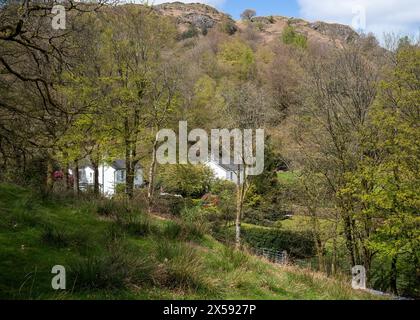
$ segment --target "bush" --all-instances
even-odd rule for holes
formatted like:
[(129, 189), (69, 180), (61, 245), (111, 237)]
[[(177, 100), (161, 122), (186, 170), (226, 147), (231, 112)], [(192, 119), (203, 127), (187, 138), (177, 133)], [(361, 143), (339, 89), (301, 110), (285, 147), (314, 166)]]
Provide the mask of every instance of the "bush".
[(254, 228), (243, 228), (242, 233), (243, 238), (252, 248), (266, 248), (281, 251), (286, 250), (292, 257), (299, 258), (307, 258), (313, 256), (315, 253), (315, 247), (312, 236), (310, 232), (294, 232), (286, 230), (260, 228), (256, 227)]
[(166, 192), (181, 195), (184, 197), (201, 198), (210, 188), (211, 183), (213, 179), (213, 173), (209, 168), (203, 165), (175, 165), (163, 167), (158, 179), (160, 184)]
[(153, 208), (155, 212), (159, 212), (161, 214), (167, 214), (175, 216), (179, 216), (182, 211), (186, 206), (186, 199), (169, 195), (165, 196), (158, 196), (154, 199)]
[(196, 37), (198, 37), (199, 33), (199, 30), (195, 26), (191, 24), (188, 28), (188, 30), (182, 33), (179, 38), (181, 39), (179, 40), (184, 40)]
[[(286, 230), (255, 227), (242, 227), (241, 233), (244, 243), (253, 248), (265, 248), (280, 251), (286, 250), (290, 256), (299, 259), (303, 259), (315, 256), (315, 246), (311, 232), (295, 232)], [(222, 228), (217, 231), (216, 237), (221, 241), (228, 243), (234, 243), (234, 229), (230, 228)]]
[(289, 25), (284, 30), (282, 34), (282, 39), (283, 43), (290, 45), (293, 45), (300, 48), (305, 49), (307, 46), (307, 39), (304, 35), (297, 33), (293, 27)]
[(221, 32), (225, 33), (229, 35), (234, 35), (237, 31), (238, 29), (234, 21), (230, 19), (224, 19), (226, 20), (222, 21), (219, 27)]

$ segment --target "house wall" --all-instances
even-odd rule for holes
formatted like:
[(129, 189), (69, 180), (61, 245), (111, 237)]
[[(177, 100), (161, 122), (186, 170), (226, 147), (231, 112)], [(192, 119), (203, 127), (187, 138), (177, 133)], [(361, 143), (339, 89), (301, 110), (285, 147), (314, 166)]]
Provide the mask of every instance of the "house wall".
[[(237, 182), (237, 173), (234, 171), (229, 171), (220, 166), (216, 163), (211, 161), (209, 161), (204, 164), (207, 166), (213, 171), (214, 175), (217, 179), (226, 180), (230, 181), (236, 184)], [(240, 182), (243, 183), (243, 175), (241, 172), (241, 177)]]
[(206, 162), (205, 164), (212, 170), (214, 175), (217, 179), (226, 180), (230, 180), (230, 178), (226, 170), (225, 170), (214, 162)]
[(89, 167), (85, 167), (81, 169), (80, 170), (80, 183), (89, 184), (93, 184), (94, 182), (94, 172), (93, 168)]
[[(101, 190), (102, 193), (107, 196), (113, 196), (116, 191), (116, 184), (118, 183), (116, 175), (117, 171), (113, 167), (106, 165), (100, 165), (98, 169), (99, 173), (99, 177), (98, 178)], [(89, 167), (84, 167), (80, 169), (80, 184), (94, 185), (94, 172), (93, 168)], [(139, 187), (144, 184), (143, 173), (143, 169), (138, 169), (136, 172), (136, 176), (134, 182), (135, 187)]]
[(102, 190), (103, 194), (108, 195), (113, 195), (115, 192), (115, 174), (116, 170), (112, 167), (106, 165), (104, 166), (99, 166), (99, 182), (102, 187)]
[(143, 171), (142, 169), (138, 169), (136, 172), (136, 175), (134, 181), (135, 186), (140, 187), (138, 186), (142, 186), (144, 182), (143, 177)]

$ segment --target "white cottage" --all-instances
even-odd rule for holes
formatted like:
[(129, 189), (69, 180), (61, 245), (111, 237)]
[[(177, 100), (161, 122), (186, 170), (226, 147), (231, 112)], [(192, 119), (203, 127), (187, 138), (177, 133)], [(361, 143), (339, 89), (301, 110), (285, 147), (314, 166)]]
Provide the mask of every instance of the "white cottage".
[[(107, 196), (111, 196), (115, 194), (117, 186), (126, 182), (126, 171), (125, 160), (117, 160), (110, 164), (103, 164), (99, 166), (98, 171), (98, 178), (101, 192)], [(94, 182), (94, 168), (90, 165), (85, 165), (80, 167), (79, 168), (79, 184), (82, 189), (86, 189), (93, 186)], [(137, 165), (135, 172), (134, 186), (137, 188), (141, 187), (144, 183), (143, 178), (143, 171), (141, 167)]]
[[(213, 160), (209, 160), (204, 164), (208, 167), (213, 171), (214, 176), (218, 179), (230, 181), (236, 184), (237, 182), (237, 176), (238, 166), (236, 165), (231, 164), (227, 165), (221, 163), (221, 161), (217, 162)], [(242, 184), (244, 180), (243, 177), (243, 173), (241, 170), (240, 177), (240, 183)]]

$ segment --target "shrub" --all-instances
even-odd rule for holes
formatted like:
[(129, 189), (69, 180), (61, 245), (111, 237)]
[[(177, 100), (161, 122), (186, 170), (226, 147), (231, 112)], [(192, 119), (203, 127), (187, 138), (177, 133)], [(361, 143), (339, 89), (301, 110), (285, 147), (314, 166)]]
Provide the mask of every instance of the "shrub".
[(213, 174), (210, 169), (203, 165), (176, 165), (172, 166), (167, 166), (163, 168), (159, 176), (160, 184), (164, 188), (165, 192), (182, 195), (184, 197), (189, 197), (198, 198), (204, 195), (210, 188), (211, 183), (213, 179)]
[(155, 212), (159, 212), (160, 214), (164, 214), (176, 216), (179, 216), (183, 209), (185, 208), (186, 204), (186, 199), (169, 195), (165, 195), (167, 196), (156, 196), (153, 203), (153, 209)]
[(290, 45), (293, 45), (300, 48), (305, 49), (307, 46), (307, 39), (304, 35), (297, 33), (293, 27), (289, 25), (284, 30), (282, 34), (282, 39), (283, 43)]
[[(286, 250), (291, 257), (303, 259), (315, 256), (315, 246), (311, 232), (297, 232), (272, 228), (250, 227), (243, 227), (241, 231), (242, 238), (245, 244), (246, 244), (252, 248), (265, 248), (280, 251)], [(216, 237), (221, 241), (228, 243), (233, 243), (234, 237), (234, 230), (231, 228), (222, 228), (217, 231)]]
[(238, 29), (234, 21), (230, 19), (226, 19), (222, 21), (219, 27), (221, 32), (225, 33), (229, 35), (234, 35), (237, 31)]
[(243, 238), (251, 247), (258, 248), (266, 248), (281, 251), (285, 250), (292, 256), (296, 258), (305, 258), (313, 256), (315, 253), (313, 238), (310, 232), (296, 232), (285, 230), (260, 228), (256, 227), (254, 228), (243, 228), (242, 232)]
[(199, 35), (199, 31), (198, 28), (191, 24), (188, 28), (187, 31), (183, 32), (180, 36), (180, 40), (184, 40), (196, 37)]

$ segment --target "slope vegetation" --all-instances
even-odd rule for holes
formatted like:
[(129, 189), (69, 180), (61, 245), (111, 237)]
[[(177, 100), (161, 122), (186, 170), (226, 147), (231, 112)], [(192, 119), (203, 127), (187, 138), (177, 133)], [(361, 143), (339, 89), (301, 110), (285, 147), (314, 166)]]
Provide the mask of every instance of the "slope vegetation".
[[(121, 203), (104, 200), (42, 199), (25, 189), (8, 185), (0, 185), (0, 298), (7, 299), (217, 299), (370, 299), (375, 298), (367, 293), (352, 290), (346, 283), (291, 266), (283, 267), (277, 266), (243, 252), (238, 252), (216, 241), (196, 226), (179, 221), (157, 219)], [(63, 265), (66, 269), (66, 290), (54, 291), (51, 287), (53, 265)]]

